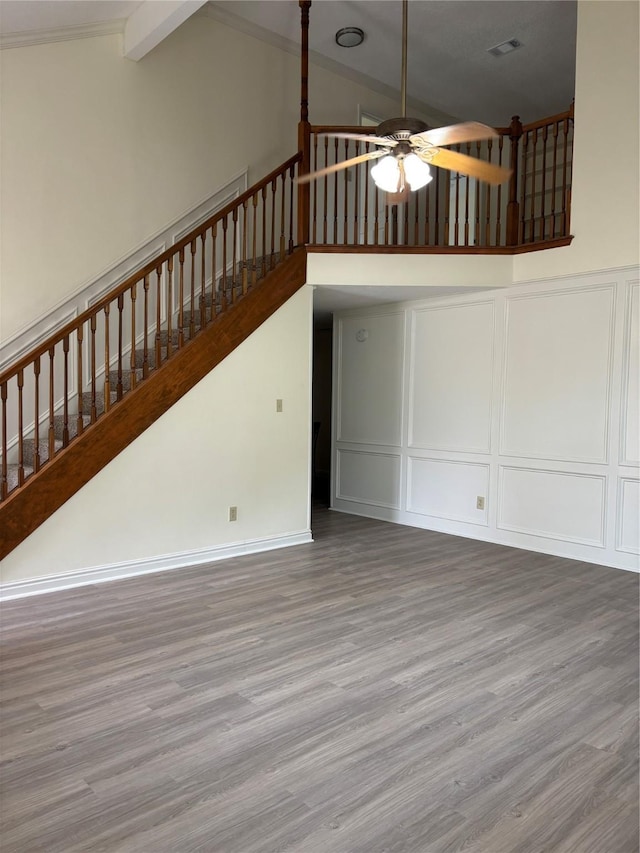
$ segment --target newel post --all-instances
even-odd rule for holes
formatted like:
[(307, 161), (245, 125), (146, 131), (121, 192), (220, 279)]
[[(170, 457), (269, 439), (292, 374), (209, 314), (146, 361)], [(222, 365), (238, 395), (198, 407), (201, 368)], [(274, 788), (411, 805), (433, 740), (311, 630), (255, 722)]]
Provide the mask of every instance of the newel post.
[(510, 164), (512, 172), (509, 184), (509, 200), (507, 210), (506, 243), (509, 246), (518, 244), (519, 218), (518, 189), (518, 157), (519, 141), (523, 132), (523, 128), (518, 115), (514, 116), (509, 127), (509, 136), (511, 143), (511, 153)]
[[(299, 174), (308, 174), (310, 170), (310, 125), (308, 119), (308, 52), (309, 12), (312, 0), (298, 0), (301, 12), (301, 105), (300, 120), (298, 127), (298, 150), (302, 152), (302, 160), (299, 166)], [(298, 245), (303, 245), (309, 242), (310, 197), (310, 188), (309, 183), (298, 184), (298, 218), (297, 241)]]

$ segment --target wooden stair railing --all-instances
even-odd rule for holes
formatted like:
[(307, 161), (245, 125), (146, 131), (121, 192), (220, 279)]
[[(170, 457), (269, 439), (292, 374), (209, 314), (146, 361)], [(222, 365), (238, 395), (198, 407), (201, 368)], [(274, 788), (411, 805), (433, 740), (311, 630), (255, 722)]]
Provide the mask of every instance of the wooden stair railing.
[[(498, 165), (512, 167), (513, 173), (509, 184), (492, 186), (443, 169), (434, 169), (432, 182), (421, 190), (411, 193), (408, 202), (387, 206), (385, 193), (379, 192), (369, 174), (374, 160), (311, 182), (309, 193), (309, 242), (312, 246), (339, 247), (347, 251), (384, 251), (398, 248), (442, 252), (471, 253), (510, 253), (567, 244), (571, 239), (569, 228), (573, 127), (573, 106), (564, 113), (523, 126), (516, 116), (508, 127), (497, 128), (498, 139), (457, 145), (453, 149)], [(351, 132), (371, 136), (376, 128), (358, 126), (310, 126), (308, 167), (313, 171), (372, 150), (373, 144), (323, 135), (335, 132)]]
[[(83, 437), (100, 429), (103, 445), (113, 446), (105, 455), (94, 440), (89, 456), (107, 461), (141, 432), (150, 422), (146, 416), (134, 418), (136, 424), (121, 438), (106, 442), (104, 423), (110, 421), (112, 430), (128, 420), (121, 405), (189, 348), (189, 364), (194, 359), (193, 343), (211, 330), (213, 343), (208, 342), (208, 370), (217, 362), (211, 352), (225, 349), (227, 340), (236, 339), (227, 329), (231, 316), (235, 326), (249, 334), (254, 322), (266, 319), (262, 309), (251, 308), (250, 296), (264, 287), (273, 290), (277, 307), (282, 288), (280, 269), (294, 252), (297, 196), (293, 185), (301, 155), (297, 154), (132, 275), (90, 307), (0, 374), (1, 437), (0, 522), (0, 559), (35, 527), (28, 514), (43, 519), (62, 503), (52, 494), (57, 490), (69, 496), (90, 478), (76, 472), (71, 488), (61, 487), (63, 467), (54, 466), (55, 460), (67, 457), (66, 470), (74, 446), (88, 447)], [(148, 392), (139, 396), (156, 418), (171, 405), (172, 393), (163, 387), (158, 405), (151, 405)], [(48, 496), (39, 512), (30, 485), (49, 483)], [(301, 276), (296, 259), (296, 287), (304, 283), (304, 263)], [(290, 293), (290, 273), (284, 276), (285, 292)], [(85, 471), (95, 469), (95, 463), (84, 459)], [(241, 312), (234, 310), (240, 301), (247, 307)], [(182, 383), (183, 393), (196, 382)], [(152, 398), (163, 383), (155, 383)], [(106, 417), (119, 410), (118, 418)], [(215, 340), (224, 337), (216, 348)]]

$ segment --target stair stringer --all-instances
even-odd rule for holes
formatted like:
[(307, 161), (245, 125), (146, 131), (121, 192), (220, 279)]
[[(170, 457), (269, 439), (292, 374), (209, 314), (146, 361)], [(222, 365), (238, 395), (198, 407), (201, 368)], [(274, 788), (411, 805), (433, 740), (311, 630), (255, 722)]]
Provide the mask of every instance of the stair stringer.
[(306, 251), (302, 247), (283, 261), (251, 290), (200, 332), (119, 401), (113, 403), (109, 410), (42, 468), (11, 494), (0, 506), (0, 560), (5, 557), (104, 467), (159, 418), (284, 304), (306, 281)]

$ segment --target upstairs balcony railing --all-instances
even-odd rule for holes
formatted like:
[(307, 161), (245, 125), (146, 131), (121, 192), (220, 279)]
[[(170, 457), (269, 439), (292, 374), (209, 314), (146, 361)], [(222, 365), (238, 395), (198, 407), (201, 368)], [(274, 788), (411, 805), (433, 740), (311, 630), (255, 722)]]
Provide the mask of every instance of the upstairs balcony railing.
[[(351, 251), (364, 248), (430, 248), (436, 251), (524, 251), (569, 240), (573, 138), (573, 110), (573, 106), (567, 112), (523, 126), (516, 116), (509, 127), (497, 128), (498, 137), (494, 140), (450, 146), (454, 150), (513, 170), (509, 183), (493, 186), (455, 172), (434, 168), (432, 181), (420, 191), (410, 193), (406, 201), (388, 205), (386, 193), (378, 190), (369, 174), (375, 160), (325, 176), (311, 183), (308, 194), (309, 220), (308, 240), (311, 245), (340, 246)], [(373, 136), (375, 128), (361, 127), (310, 126), (308, 137), (310, 171), (315, 171), (375, 149), (374, 143), (333, 138), (332, 133), (349, 132)]]

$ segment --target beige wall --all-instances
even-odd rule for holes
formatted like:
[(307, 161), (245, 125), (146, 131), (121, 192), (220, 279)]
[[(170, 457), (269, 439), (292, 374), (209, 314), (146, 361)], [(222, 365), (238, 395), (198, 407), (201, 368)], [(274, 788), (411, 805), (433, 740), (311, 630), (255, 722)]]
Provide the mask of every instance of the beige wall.
[[(228, 181), (248, 165), (251, 184), (296, 152), (299, 109), (299, 58), (206, 17), (196, 16), (188, 21), (138, 64), (122, 58), (122, 36), (115, 35), (5, 50), (0, 53), (2, 109), (1, 140), (2, 219), (0, 280), (2, 307), (0, 331), (3, 341), (29, 324)], [(315, 122), (356, 123), (358, 106), (385, 117), (397, 113), (397, 103), (313, 65), (310, 70), (311, 119)]]
[(514, 280), (519, 281), (637, 264), (639, 259), (639, 91), (639, 3), (626, 0), (582, 0), (578, 4), (578, 13), (574, 158), (571, 231), (575, 236), (570, 247), (522, 255), (514, 257)]
[[(309, 529), (309, 505), (311, 288), (304, 287), (234, 352), (0, 563), (0, 577), (3, 584), (79, 571), (132, 564), (132, 570), (146, 568), (164, 558), (245, 541), (303, 533)], [(238, 522), (228, 522), (228, 506), (238, 506)], [(277, 398), (283, 399), (283, 413), (276, 413)]]

